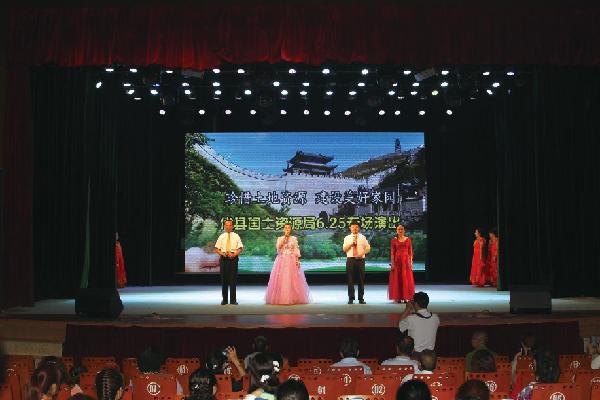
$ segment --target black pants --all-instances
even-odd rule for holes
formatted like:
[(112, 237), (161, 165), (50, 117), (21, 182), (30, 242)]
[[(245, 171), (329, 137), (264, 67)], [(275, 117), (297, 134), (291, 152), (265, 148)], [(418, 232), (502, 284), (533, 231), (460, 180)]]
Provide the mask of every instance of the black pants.
[(229, 303), (236, 303), (236, 289), (238, 266), (238, 257), (233, 258), (229, 258), (221, 256), (220, 259), (220, 272), (222, 288), (222, 298), (224, 302), (228, 302), (228, 288), (229, 290)]
[(359, 301), (364, 300), (364, 291), (365, 269), (365, 261), (363, 257), (362, 259), (356, 258), (348, 257), (346, 263), (346, 274), (348, 289), (348, 294), (349, 300), (355, 300), (355, 293), (354, 282), (357, 281), (358, 285), (358, 297)]

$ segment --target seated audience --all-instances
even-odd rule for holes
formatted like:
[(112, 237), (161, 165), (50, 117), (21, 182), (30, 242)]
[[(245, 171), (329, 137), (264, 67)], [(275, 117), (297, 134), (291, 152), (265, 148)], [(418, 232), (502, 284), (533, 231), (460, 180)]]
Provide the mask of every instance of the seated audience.
[(488, 336), (486, 332), (482, 331), (478, 331), (473, 333), (472, 337), (471, 342), (473, 349), (472, 351), (468, 353), (465, 357), (465, 372), (472, 372), (471, 362), (472, 358), (476, 351), (481, 350), (487, 350), (494, 356), (492, 357), (497, 357), (497, 354), (489, 349), (487, 346), (488, 342)]
[(67, 376), (66, 367), (62, 360), (58, 357), (54, 356), (46, 356), (41, 359), (39, 365), (38, 363), (38, 368), (45, 366), (51, 366), (55, 368), (58, 375), (58, 384), (59, 386), (67, 381)]
[(483, 382), (479, 380), (468, 380), (460, 386), (456, 394), (455, 400), (489, 400), (490, 392), (488, 386)]
[(530, 383), (520, 391), (516, 397), (517, 400), (531, 400), (533, 384), (538, 383), (557, 383), (560, 376), (560, 369), (557, 355), (550, 351), (546, 350), (538, 350), (534, 357), (534, 369), (536, 380)]
[(490, 351), (486, 349), (479, 349), (474, 352), (471, 358), (471, 372), (482, 373), (496, 372), (496, 365), (495, 358), (494, 354)]
[(418, 380), (412, 380), (402, 384), (398, 389), (396, 393), (396, 400), (428, 400), (432, 399), (431, 393), (429, 388), (425, 382)]
[(293, 379), (289, 379), (284, 382), (277, 387), (276, 398), (278, 400), (309, 400), (309, 394), (305, 384), (301, 381)]
[[(138, 367), (139, 371), (143, 374), (157, 374), (161, 373), (161, 366), (165, 363), (166, 359), (163, 353), (154, 347), (150, 346), (145, 349), (137, 358)], [(181, 384), (176, 377), (177, 394), (183, 394), (183, 388)]]
[(600, 369), (600, 356), (598, 346), (598, 344), (594, 343), (589, 343), (587, 347), (587, 351), (589, 355), (590, 354), (592, 358), (591, 363), (591, 369)]
[(213, 400), (214, 396), (217, 391), (217, 382), (214, 374), (206, 369), (198, 369), (191, 374), (189, 378), (189, 393), (188, 400)]
[(244, 367), (247, 368), (249, 360), (256, 355), (256, 354), (265, 352), (269, 350), (268, 342), (266, 337), (261, 335), (254, 338), (252, 345), (253, 352), (245, 357), (244, 362)]
[(236, 349), (231, 346), (227, 346), (227, 347), (216, 350), (209, 355), (205, 363), (205, 368), (215, 375), (224, 374), (225, 369), (231, 365), (234, 369), (232, 376), (238, 377), (232, 381), (232, 392), (237, 392), (242, 390), (242, 378), (246, 373), (239, 359), (238, 360)]
[(73, 366), (71, 370), (69, 371), (68, 376), (67, 382), (71, 388), (71, 397), (79, 393), (83, 393), (80, 384), (80, 374), (87, 372), (87, 368), (83, 366), (78, 364), (78, 365)]
[(345, 338), (340, 344), (339, 349), (339, 353), (342, 358), (339, 362), (332, 364), (331, 367), (345, 367), (362, 366), (364, 371), (364, 375), (371, 375), (372, 371), (368, 365), (362, 362), (357, 359), (360, 353), (358, 344), (355, 340), (350, 338)]
[(58, 369), (53, 365), (41, 365), (32, 374), (29, 384), (29, 400), (50, 400), (56, 397), (60, 385), (59, 383), (60, 379)]
[(418, 360), (418, 354), (424, 350), (435, 350), (436, 333), (440, 323), (438, 315), (430, 312), (427, 308), (429, 304), (429, 296), (424, 292), (416, 292), (412, 301), (406, 304), (406, 308), (400, 318), (399, 326), (399, 330), (403, 332), (414, 339), (414, 355)]
[(95, 381), (97, 400), (119, 400), (122, 398), (124, 391), (124, 384), (122, 375), (117, 371), (111, 368), (107, 368), (97, 373)]
[(511, 363), (512, 378), (514, 382), (518, 357), (523, 356), (532, 356), (535, 354), (536, 346), (536, 337), (531, 333), (527, 333), (522, 336), (520, 344), (520, 350), (515, 355)]
[[(418, 370), (415, 370), (415, 374), (433, 374), (437, 364), (437, 357), (435, 352), (431, 350), (424, 350), (420, 355), (419, 365)], [(407, 374), (402, 380), (403, 383), (413, 379), (413, 374)]]
[(248, 371), (250, 382), (249, 394), (245, 397), (248, 399), (259, 398), (269, 400), (274, 400), (276, 391), (279, 384), (277, 373), (274, 367), (272, 358), (263, 353), (259, 353), (252, 358), (249, 362)]
[(381, 365), (408, 365), (413, 366), (415, 372), (418, 370), (418, 362), (411, 358), (414, 351), (414, 340), (411, 336), (403, 335), (397, 341), (396, 346), (396, 350), (397, 356), (383, 361)]

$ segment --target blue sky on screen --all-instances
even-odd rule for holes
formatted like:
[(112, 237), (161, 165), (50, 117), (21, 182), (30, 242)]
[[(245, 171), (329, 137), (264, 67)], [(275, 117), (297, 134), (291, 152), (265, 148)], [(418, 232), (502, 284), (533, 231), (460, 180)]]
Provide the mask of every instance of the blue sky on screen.
[(403, 151), (424, 145), (424, 134), (420, 132), (267, 132), (263, 133), (249, 132), (242, 133), (206, 133), (207, 137), (212, 140), (208, 143), (220, 154), (237, 165), (266, 174), (278, 175), (282, 174), (287, 162), (298, 150), (306, 152), (317, 153), (335, 157), (330, 164), (339, 165), (335, 172), (341, 172), (351, 166), (369, 159), (393, 152), (395, 139), (400, 138)]

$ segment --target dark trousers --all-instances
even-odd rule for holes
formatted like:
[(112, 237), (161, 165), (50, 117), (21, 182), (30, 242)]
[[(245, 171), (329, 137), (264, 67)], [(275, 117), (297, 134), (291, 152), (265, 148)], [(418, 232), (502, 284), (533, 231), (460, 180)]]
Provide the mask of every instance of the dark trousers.
[(361, 258), (363, 259), (348, 257), (346, 263), (346, 276), (348, 288), (348, 294), (349, 300), (355, 300), (355, 293), (354, 282), (356, 281), (358, 285), (358, 297), (359, 301), (364, 299), (364, 291), (365, 269), (365, 258)]
[(229, 303), (236, 303), (236, 289), (238, 266), (238, 257), (233, 258), (229, 258), (221, 256), (220, 259), (220, 272), (222, 288), (222, 298), (224, 302), (228, 302), (228, 289), (229, 291)]

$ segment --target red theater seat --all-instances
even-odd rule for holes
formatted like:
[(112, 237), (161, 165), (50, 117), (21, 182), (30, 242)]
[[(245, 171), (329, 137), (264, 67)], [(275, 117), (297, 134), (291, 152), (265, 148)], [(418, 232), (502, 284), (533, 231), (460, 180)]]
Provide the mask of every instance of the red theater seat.
[(580, 390), (579, 385), (558, 383), (553, 384), (537, 383), (532, 386), (533, 388), (531, 400), (585, 400), (580, 398)]
[(386, 375), (379, 374), (375, 375), (360, 376), (356, 378), (355, 393), (364, 394), (380, 398), (383, 397), (387, 399), (394, 399), (397, 390), (401, 383), (402, 377), (399, 375)]
[(144, 375), (139, 375), (133, 378), (133, 400), (152, 400), (156, 398), (156, 396), (169, 396), (173, 398), (177, 398), (177, 388), (175, 376), (171, 374), (142, 374)]
[(187, 384), (189, 381), (189, 376), (195, 371), (200, 368), (200, 360), (197, 358), (167, 358), (165, 364), (167, 373), (175, 375), (183, 389), (183, 393), (186, 395), (189, 395), (189, 385)]
[(488, 387), (491, 393), (498, 391), (501, 392), (510, 392), (512, 376), (510, 372), (504, 372), (502, 373), (470, 373), (467, 375), (467, 379), (473, 379), (483, 381)]
[(0, 400), (13, 400), (12, 393), (12, 389), (10, 385), (8, 384), (4, 384), (0, 385)]

